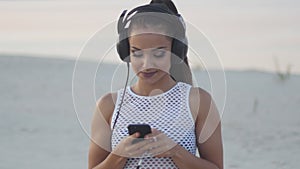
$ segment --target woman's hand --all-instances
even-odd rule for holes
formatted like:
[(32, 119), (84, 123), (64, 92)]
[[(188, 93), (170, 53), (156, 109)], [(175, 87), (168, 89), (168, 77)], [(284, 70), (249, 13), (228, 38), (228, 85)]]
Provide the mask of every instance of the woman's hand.
[(180, 147), (176, 142), (169, 138), (162, 132), (156, 129), (152, 129), (152, 133), (145, 136), (145, 140), (151, 140), (147, 142), (149, 143), (143, 147), (142, 146), (142, 151), (145, 151), (155, 157), (173, 157), (177, 152)]
[[(123, 139), (121, 141), (116, 147), (113, 151), (112, 153), (118, 155), (118, 156), (122, 156), (126, 158), (134, 158), (143, 156), (149, 150), (144, 149), (145, 146), (152, 142), (152, 140), (150, 139), (144, 139), (138, 138), (140, 135), (139, 133), (135, 133), (131, 135), (126, 137)], [(137, 141), (136, 139), (138, 139), (138, 141), (139, 142), (134, 142)]]

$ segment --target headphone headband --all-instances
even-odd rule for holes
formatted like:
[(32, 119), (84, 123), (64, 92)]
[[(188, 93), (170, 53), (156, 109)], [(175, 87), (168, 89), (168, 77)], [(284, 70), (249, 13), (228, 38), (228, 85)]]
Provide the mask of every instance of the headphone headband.
[(124, 25), (123, 26), (125, 14), (127, 13), (127, 10), (124, 10), (120, 16), (118, 22), (118, 28), (117, 29), (119, 34), (122, 30)]
[(143, 12), (156, 13), (163, 13), (176, 16), (176, 17), (181, 24), (179, 24), (181, 25), (185, 33), (186, 26), (184, 21), (182, 17), (179, 13), (175, 13), (168, 8), (165, 4), (161, 4), (154, 3), (150, 4), (149, 4), (137, 7), (133, 9), (127, 13), (127, 10), (124, 10), (121, 15), (118, 22), (118, 33), (120, 33), (122, 31), (126, 30), (127, 27), (125, 26), (129, 26), (128, 24), (131, 18), (133, 18), (136, 14), (145, 13)]
[(118, 22), (117, 29), (119, 36), (119, 41), (117, 44), (117, 49), (118, 53), (120, 56), (121, 60), (128, 62), (130, 61), (129, 58), (130, 50), (129, 52), (128, 32), (128, 28), (129, 28), (131, 23), (131, 19), (135, 17), (140, 17), (136, 15), (145, 13), (147, 16), (149, 13), (153, 13), (153, 17), (157, 15), (154, 14), (165, 14), (174, 16), (175, 17), (163, 16), (157, 16), (158, 17), (162, 19), (165, 18), (166, 22), (168, 22), (172, 24), (175, 24), (173, 29), (177, 32), (175, 34), (170, 36), (173, 38), (172, 48), (172, 52), (183, 60), (185, 56), (186, 58), (187, 50), (187, 39), (185, 34), (186, 30), (186, 26), (184, 21), (180, 14), (179, 13), (175, 13), (171, 10), (164, 4), (160, 3), (151, 3), (153, 4), (149, 4), (137, 7), (133, 9), (127, 13), (127, 10), (124, 10), (120, 16)]
[(131, 10), (128, 14), (131, 15), (133, 12), (138, 11), (139, 13), (142, 12), (157, 12), (170, 14), (174, 15), (178, 15), (179, 14), (175, 13), (168, 8), (165, 4), (161, 4), (153, 3), (154, 4), (149, 4), (137, 7)]

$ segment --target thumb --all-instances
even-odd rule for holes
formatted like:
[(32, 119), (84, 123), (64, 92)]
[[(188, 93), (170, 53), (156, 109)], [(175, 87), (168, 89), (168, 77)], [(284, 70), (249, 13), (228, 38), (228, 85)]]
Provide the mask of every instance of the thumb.
[(130, 136), (133, 138), (138, 138), (140, 135), (140, 133), (138, 132), (135, 133)]

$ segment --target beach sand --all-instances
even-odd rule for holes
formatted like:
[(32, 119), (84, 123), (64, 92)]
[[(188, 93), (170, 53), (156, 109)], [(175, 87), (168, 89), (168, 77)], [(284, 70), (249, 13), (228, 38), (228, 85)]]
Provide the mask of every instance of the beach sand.
[[(7, 169), (19, 168), (26, 169), (38, 168), (49, 169), (59, 168), (70, 169), (78, 169), (87, 168), (87, 159), (89, 138), (80, 124), (74, 109), (72, 94), (72, 78), (75, 61), (70, 60), (15, 56), (0, 56), (0, 117), (0, 133), (1, 137), (0, 152), (0, 169)], [(300, 164), (299, 158), (300, 154), (300, 86), (300, 75), (292, 75), (287, 81), (281, 81), (275, 74), (255, 71), (226, 71), (227, 89), (227, 97), (225, 111), (222, 115), (224, 152), (224, 163), (226, 169), (251, 169), (255, 168), (274, 169), (285, 169), (298, 168)], [(103, 65), (101, 75), (95, 78), (96, 90), (95, 99), (110, 90), (110, 84), (111, 74), (117, 66)], [(96, 65), (95, 63), (85, 62), (86, 70)], [(116, 83), (122, 86), (123, 78), (117, 77)], [(79, 89), (83, 92), (86, 87), (84, 81)], [(88, 117), (93, 112), (86, 112)], [(120, 87), (117, 84), (114, 88)]]

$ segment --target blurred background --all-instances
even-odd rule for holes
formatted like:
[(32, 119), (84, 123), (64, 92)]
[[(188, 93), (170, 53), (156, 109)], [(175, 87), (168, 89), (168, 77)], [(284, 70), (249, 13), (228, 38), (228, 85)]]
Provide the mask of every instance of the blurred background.
[[(194, 0), (184, 1), (174, 0), (185, 21), (191, 23), (207, 36), (207, 37), (215, 47), (220, 57), (225, 69), (241, 70), (250, 69), (269, 71), (276, 71), (275, 62), (279, 62), (279, 68), (285, 71), (290, 64), (292, 73), (300, 73), (300, 59), (299, 55), (300, 51), (300, 24), (299, 20), (300, 12), (300, 2), (296, 0), (283, 0), (261, 1), (257, 0), (247, 1), (239, 1), (235, 0), (221, 1), (214, 0), (209, 2), (205, 1)], [(127, 1), (115, 0), (111, 1), (89, 0), (18, 0), (0, 0), (0, 19), (1, 23), (0, 32), (0, 54), (12, 54), (31, 55), (39, 57), (60, 57), (75, 59), (79, 54), (81, 49), (87, 40), (96, 32), (111, 22), (116, 21), (121, 12), (125, 9), (131, 9), (138, 5), (148, 3), (146, 0), (133, 0)]]

